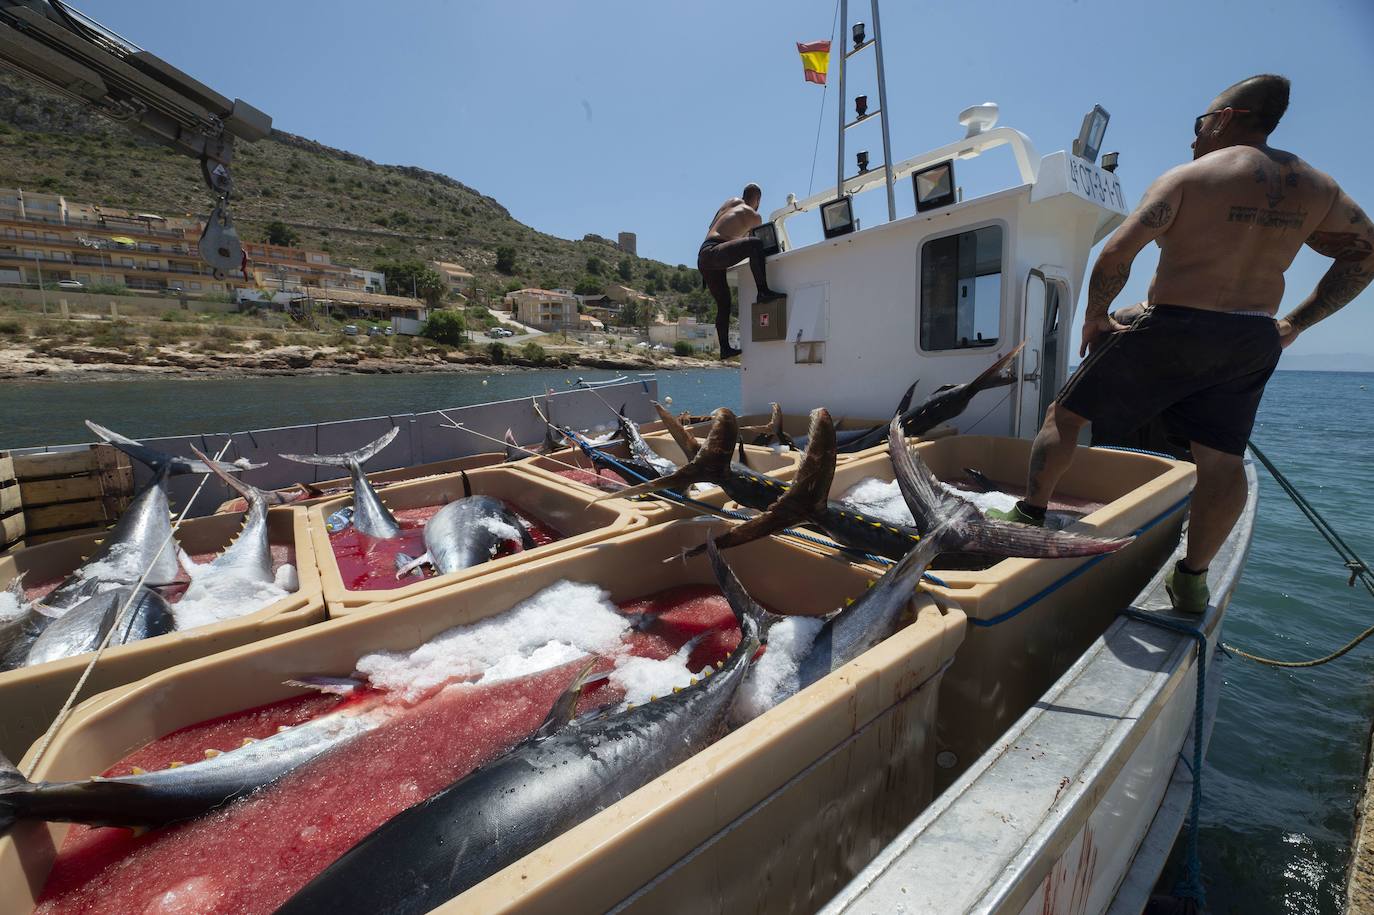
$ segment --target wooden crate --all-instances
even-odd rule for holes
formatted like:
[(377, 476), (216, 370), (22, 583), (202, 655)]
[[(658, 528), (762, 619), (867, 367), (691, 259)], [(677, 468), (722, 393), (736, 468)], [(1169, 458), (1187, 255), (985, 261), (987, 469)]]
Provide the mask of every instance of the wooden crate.
[[(7, 462), (11, 468), (22, 512), (18, 532), (29, 545), (105, 528), (114, 523), (128, 506), (133, 495), (133, 473), (128, 457), (111, 446), (102, 444), (79, 450), (0, 457), (0, 480)], [(8, 526), (4, 532), (4, 544), (12, 542)]]
[(14, 460), (7, 454), (0, 451), (0, 552), (21, 540), (26, 531), (25, 520), (22, 510), (21, 490), (15, 475)]

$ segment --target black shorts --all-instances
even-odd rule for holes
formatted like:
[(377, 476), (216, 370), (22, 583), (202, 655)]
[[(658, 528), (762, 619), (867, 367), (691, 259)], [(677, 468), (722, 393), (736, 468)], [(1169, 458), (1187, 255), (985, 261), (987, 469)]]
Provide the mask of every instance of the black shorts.
[(1225, 313), (1163, 304), (1151, 306), (1127, 331), (1113, 335), (1086, 358), (1055, 399), (1058, 404), (1094, 423), (1124, 432), (1138, 428), (1161, 414), (1170, 430), (1204, 446), (1235, 455), (1243, 454), (1265, 386), (1276, 366), (1282, 349), (1274, 319), (1265, 315)]

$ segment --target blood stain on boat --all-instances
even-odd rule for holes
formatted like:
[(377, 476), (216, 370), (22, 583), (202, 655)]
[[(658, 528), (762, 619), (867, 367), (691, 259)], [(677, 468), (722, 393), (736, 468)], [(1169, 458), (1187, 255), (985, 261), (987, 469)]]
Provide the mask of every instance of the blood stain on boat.
[(628, 482), (620, 474), (610, 469), (602, 469), (598, 471), (587, 469), (565, 469), (554, 472), (558, 475), (597, 490), (603, 490), (605, 481), (622, 486), (629, 486)]
[[(329, 535), (344, 586), (349, 590), (386, 590), (402, 587), (420, 580), (420, 576), (414, 575), (397, 580), (395, 558), (399, 552), (415, 558), (426, 552), (423, 530), (425, 523), (444, 506), (436, 505), (392, 512), (401, 528), (400, 537), (383, 540), (367, 537), (352, 526)], [(562, 539), (563, 535), (549, 525), (508, 503), (508, 507), (524, 521), (536, 546), (541, 546)], [(494, 558), (500, 558), (522, 550), (520, 542), (508, 541)], [(423, 577), (433, 577), (434, 571), (425, 568)]]

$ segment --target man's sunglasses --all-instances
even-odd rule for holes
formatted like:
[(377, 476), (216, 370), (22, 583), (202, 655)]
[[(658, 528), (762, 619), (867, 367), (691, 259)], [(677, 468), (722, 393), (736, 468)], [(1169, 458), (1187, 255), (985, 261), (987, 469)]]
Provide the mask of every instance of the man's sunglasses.
[[(1200, 136), (1202, 130), (1204, 119), (1212, 115), (1221, 113), (1227, 109), (1223, 108), (1207, 112), (1196, 117), (1194, 123), (1194, 132), (1195, 136)], [(1251, 109), (1231, 109), (1235, 114), (1247, 113), (1251, 113)]]

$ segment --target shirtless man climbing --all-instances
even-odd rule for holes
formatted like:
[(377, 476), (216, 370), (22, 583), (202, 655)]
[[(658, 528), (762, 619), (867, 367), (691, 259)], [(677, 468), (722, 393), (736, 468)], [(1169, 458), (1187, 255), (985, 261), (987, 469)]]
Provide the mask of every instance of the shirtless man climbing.
[[(1146, 192), (1139, 207), (1108, 240), (1091, 272), (1082, 338), (1086, 358), (1051, 407), (1032, 448), (1026, 498), (997, 518), (1042, 525), (1046, 506), (1073, 456), (1081, 429), (1096, 419), (1109, 417), (1122, 429), (1160, 415), (1189, 438), (1198, 476), (1191, 506), (1186, 556), (1169, 571), (1166, 586), (1176, 610), (1202, 614), (1209, 600), (1205, 573), (1243, 509), (1246, 493), (1242, 458), (1264, 388), (1282, 352), (1300, 333), (1348, 304), (1374, 280), (1374, 227), (1359, 206), (1328, 176), (1291, 153), (1270, 147), (1267, 141), (1288, 106), (1289, 80), (1264, 74), (1241, 81), (1222, 92), (1195, 121), (1194, 161), (1166, 172)], [(1134, 256), (1152, 240), (1160, 246), (1160, 259), (1148, 293), (1148, 309), (1129, 329), (1111, 318), (1107, 308), (1126, 283)], [(1284, 273), (1304, 244), (1335, 261), (1314, 290), (1284, 318), (1275, 319), (1284, 291)]]
[(738, 356), (740, 351), (729, 347), (728, 334), (731, 311), (731, 296), (726, 277), (727, 270), (744, 258), (748, 258), (758, 292), (756, 302), (762, 304), (782, 298), (782, 294), (772, 291), (767, 284), (762, 242), (748, 233), (763, 222), (757, 210), (761, 200), (761, 188), (752, 182), (745, 187), (742, 196), (728, 199), (718, 210), (713, 218), (706, 238), (699, 250), (698, 269), (717, 306), (716, 323), (722, 360)]

